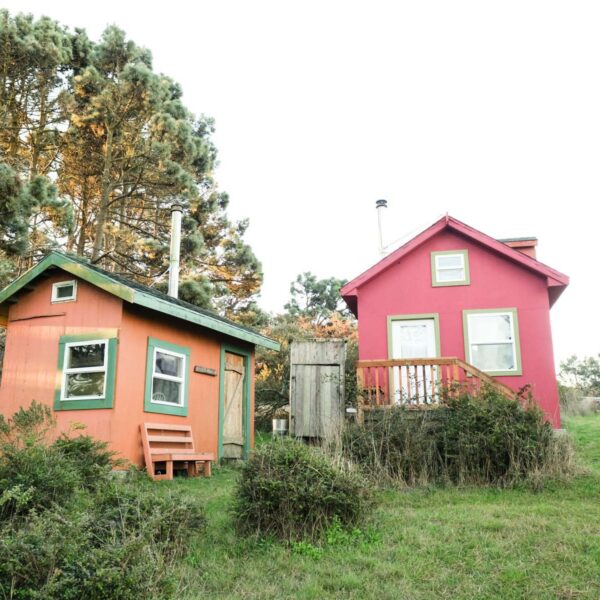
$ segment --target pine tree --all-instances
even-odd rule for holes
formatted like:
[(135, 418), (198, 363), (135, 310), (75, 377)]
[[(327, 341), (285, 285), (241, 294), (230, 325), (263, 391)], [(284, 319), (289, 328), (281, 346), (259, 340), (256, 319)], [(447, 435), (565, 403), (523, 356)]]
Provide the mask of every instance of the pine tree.
[(168, 77), (153, 72), (151, 52), (134, 44), (118, 27), (108, 27), (97, 44), (91, 41), (81, 28), (72, 32), (51, 20), (0, 12), (0, 162), (7, 166), (0, 174), (7, 195), (0, 199), (6, 209), (6, 218), (0, 216), (0, 227), (7, 258), (17, 269), (28, 267), (50, 248), (59, 247), (90, 259), (94, 263), (159, 288), (165, 287), (170, 235), (170, 209), (174, 202), (184, 205), (181, 297), (202, 306), (214, 306), (231, 316), (251, 305), (263, 279), (260, 264), (244, 239), (248, 222), (232, 223), (227, 216), (228, 195), (219, 191), (212, 174), (216, 159), (211, 118), (197, 118), (184, 106), (181, 87)]

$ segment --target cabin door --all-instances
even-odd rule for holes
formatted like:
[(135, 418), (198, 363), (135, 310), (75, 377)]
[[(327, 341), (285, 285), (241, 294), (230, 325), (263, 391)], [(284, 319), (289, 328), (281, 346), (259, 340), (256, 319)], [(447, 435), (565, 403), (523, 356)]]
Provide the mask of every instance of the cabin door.
[(223, 458), (234, 459), (243, 459), (244, 445), (244, 412), (243, 408), (245, 380), (245, 361), (243, 356), (226, 351), (224, 355), (225, 359), (224, 380), (223, 433), (222, 431)]
[[(420, 319), (392, 320), (391, 329), (392, 342), (391, 347), (392, 354), (391, 358), (398, 359), (423, 358), (433, 358), (437, 356), (437, 349), (435, 320), (431, 318)], [(431, 399), (431, 394), (433, 379), (437, 375), (436, 367), (426, 366), (424, 372), (422, 367), (410, 367), (402, 369), (402, 378), (398, 368), (393, 369), (394, 398), (396, 403), (410, 403), (416, 400), (423, 402)]]

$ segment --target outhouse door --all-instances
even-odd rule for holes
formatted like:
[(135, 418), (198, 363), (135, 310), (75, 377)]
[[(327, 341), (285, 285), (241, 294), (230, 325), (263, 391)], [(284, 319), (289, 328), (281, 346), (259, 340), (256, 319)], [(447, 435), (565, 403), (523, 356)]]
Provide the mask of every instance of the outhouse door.
[(245, 441), (244, 436), (244, 412), (243, 408), (245, 380), (245, 361), (243, 356), (225, 351), (224, 385), (223, 426), (222, 436), (223, 458), (236, 459), (243, 458)]
[[(422, 319), (393, 319), (391, 325), (391, 332), (392, 340), (391, 347), (393, 359), (430, 358), (436, 357), (437, 353), (436, 330), (434, 318), (424, 318)], [(435, 367), (425, 367), (425, 379), (419, 378), (409, 381), (403, 379), (400, 385), (398, 369), (394, 369), (394, 396), (396, 403), (412, 402), (416, 395), (420, 401), (424, 401), (428, 390), (432, 390), (432, 379), (436, 376)]]
[(325, 438), (331, 437), (340, 426), (340, 422), (343, 414), (343, 394), (342, 390), (343, 370), (339, 365), (316, 365), (298, 364), (292, 366), (291, 408), (293, 433), (296, 437)]

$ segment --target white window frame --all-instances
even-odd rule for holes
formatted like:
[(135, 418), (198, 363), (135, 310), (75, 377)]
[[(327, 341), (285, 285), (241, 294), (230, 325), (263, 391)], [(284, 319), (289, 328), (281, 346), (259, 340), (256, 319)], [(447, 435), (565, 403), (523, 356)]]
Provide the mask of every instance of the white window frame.
[[(75, 301), (77, 296), (77, 280), (71, 280), (67, 281), (56, 282), (52, 284), (52, 290), (51, 303), (58, 303), (71, 301)], [(58, 289), (68, 286), (73, 286), (73, 295), (66, 297), (58, 297)]]
[[(99, 340), (68, 342), (65, 346), (63, 361), (63, 366), (61, 390), (61, 401), (98, 400), (103, 400), (106, 396), (108, 369), (109, 339), (97, 339)], [(98, 372), (104, 372), (104, 383), (102, 395), (98, 396), (90, 395), (86, 396), (66, 397), (66, 388), (67, 376), (79, 373), (96, 373)], [(103, 343), (105, 347), (104, 356), (104, 362), (103, 366), (93, 367), (67, 368), (69, 348), (76, 346), (83, 346)]]
[[(186, 363), (186, 355), (155, 345), (153, 355), (151, 389), (150, 402), (153, 404), (157, 404), (175, 407), (184, 407), (185, 375), (187, 366)], [(179, 391), (179, 401), (177, 404), (173, 403), (154, 399), (154, 382), (155, 378), (175, 382), (180, 384)], [(156, 365), (157, 353), (167, 354), (182, 359), (182, 367), (181, 371), (182, 375), (179, 377), (156, 372)]]
[(472, 347), (475, 345), (507, 345), (510, 343), (505, 340), (489, 340), (481, 341), (474, 339), (471, 330), (471, 318), (500, 317), (509, 316), (512, 334), (510, 341), (512, 351), (514, 367), (511, 369), (496, 368), (483, 371), (490, 374), (509, 375), (521, 375), (522, 373), (518, 327), (518, 321), (516, 309), (492, 309), (494, 310), (469, 311), (465, 311), (465, 342), (467, 346), (467, 355), (469, 364), (473, 364), (472, 353)]

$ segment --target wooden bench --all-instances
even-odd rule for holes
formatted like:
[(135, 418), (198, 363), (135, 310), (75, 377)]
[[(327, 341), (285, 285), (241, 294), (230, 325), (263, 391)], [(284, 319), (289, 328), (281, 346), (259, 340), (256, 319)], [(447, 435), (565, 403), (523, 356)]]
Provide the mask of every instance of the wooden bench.
[[(214, 453), (200, 453), (195, 451), (191, 427), (187, 425), (182, 425), (151, 423), (144, 423), (140, 425), (146, 468), (148, 473), (154, 480), (173, 479), (174, 463), (182, 463), (189, 476), (198, 476), (198, 466), (202, 465), (202, 474), (208, 478), (211, 474), (211, 464), (214, 460)], [(165, 473), (157, 474), (157, 463), (165, 463)]]

